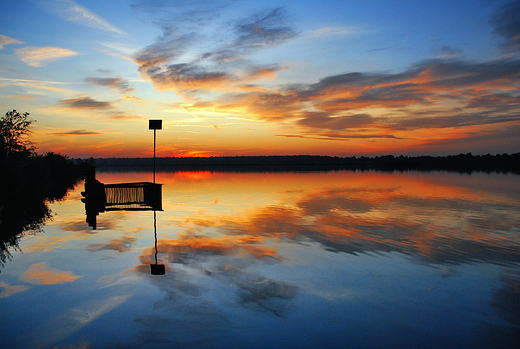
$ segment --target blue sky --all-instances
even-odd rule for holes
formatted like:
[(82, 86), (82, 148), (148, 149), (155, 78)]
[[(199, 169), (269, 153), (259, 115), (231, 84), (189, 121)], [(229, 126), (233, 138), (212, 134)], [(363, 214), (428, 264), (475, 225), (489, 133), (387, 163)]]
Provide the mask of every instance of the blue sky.
[(315, 154), (340, 156), (394, 154), (512, 153), (520, 151), (519, 83), (520, 77), (520, 2), (479, 0), (422, 2), (402, 1), (327, 2), (303, 1), (122, 1), (33, 0), (1, 3), (0, 11), (0, 102), (5, 112), (14, 109), (29, 112), (35, 120), (33, 138), (40, 152), (55, 151), (74, 156), (147, 156), (150, 152), (147, 119), (164, 119), (164, 127), (159, 136), (159, 155), (166, 156)]

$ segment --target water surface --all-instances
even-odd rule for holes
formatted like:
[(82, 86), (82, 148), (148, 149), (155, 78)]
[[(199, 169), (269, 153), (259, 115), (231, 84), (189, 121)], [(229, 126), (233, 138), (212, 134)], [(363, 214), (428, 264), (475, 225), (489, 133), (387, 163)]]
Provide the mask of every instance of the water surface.
[[(0, 307), (4, 320), (0, 329), (0, 341), (5, 348), (68, 348), (72, 347), (117, 348), (442, 348), (451, 347), (464, 348), (513, 347), (520, 337), (520, 176), (499, 174), (407, 173), (358, 172), (346, 171), (314, 173), (221, 173), (203, 172), (158, 172), (156, 181), (162, 184), (162, 212), (145, 211), (116, 211), (99, 213), (95, 231), (85, 223), (85, 207), (81, 200), (82, 182), (63, 201), (49, 205), (54, 215), (41, 232), (20, 239), (21, 253), (14, 251), (0, 274)], [(151, 172), (123, 173), (98, 172), (97, 179), (104, 183), (151, 181)], [(150, 265), (155, 263), (154, 222), (157, 236), (158, 262), (166, 267), (165, 275), (150, 275)]]

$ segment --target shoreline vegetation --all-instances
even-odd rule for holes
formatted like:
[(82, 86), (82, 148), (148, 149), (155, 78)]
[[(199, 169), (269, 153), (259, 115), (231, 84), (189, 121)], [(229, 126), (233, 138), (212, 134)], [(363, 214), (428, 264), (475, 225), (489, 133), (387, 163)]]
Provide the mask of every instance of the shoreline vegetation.
[(51, 152), (41, 155), (35, 152), (36, 148), (29, 138), (31, 125), (33, 121), (28, 118), (29, 113), (19, 113), (15, 109), (6, 113), (4, 117), (0, 118), (0, 267), (12, 258), (10, 249), (19, 250), (19, 239), (26, 235), (42, 232), (46, 221), (52, 218), (53, 214), (47, 204), (63, 199), (74, 185), (84, 177), (84, 170), (88, 166), (76, 164), (66, 156)]
[[(177, 171), (203, 170), (229, 172), (246, 172), (307, 171), (358, 170), (395, 171), (406, 171), (410, 170), (423, 171), (452, 171), (462, 173), (482, 172), (513, 173), (520, 174), (520, 153), (491, 155), (474, 155), (469, 153), (449, 156), (420, 156), (414, 157), (389, 155), (372, 157), (340, 157), (301, 155), (275, 156), (234, 156), (212, 157), (162, 157), (156, 158), (156, 167), (162, 170)], [(89, 159), (77, 159), (75, 163), (80, 164), (88, 163), (100, 169), (128, 171), (149, 171), (153, 166), (153, 158), (91, 158)]]
[(84, 166), (75, 165), (71, 160), (64, 156), (53, 153), (42, 155), (16, 156), (0, 159), (0, 268), (12, 258), (10, 250), (19, 250), (19, 241), (24, 235), (42, 233), (46, 222), (52, 219), (53, 213), (47, 204), (62, 200), (67, 194), (84, 176)]

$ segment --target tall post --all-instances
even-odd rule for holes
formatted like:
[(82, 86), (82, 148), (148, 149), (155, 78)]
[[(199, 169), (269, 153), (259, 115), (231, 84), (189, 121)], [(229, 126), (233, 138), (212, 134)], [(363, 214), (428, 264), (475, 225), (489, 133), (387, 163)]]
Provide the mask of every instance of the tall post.
[(154, 129), (154, 151), (153, 168), (153, 182), (155, 185), (155, 181), (156, 165), (156, 129)]
[(149, 120), (149, 128), (150, 130), (154, 129), (154, 146), (153, 165), (153, 183), (155, 183), (156, 163), (156, 130), (161, 129), (162, 129), (162, 120)]
[[(165, 264), (158, 264), (157, 256), (158, 252), (157, 245), (157, 240), (156, 211), (154, 207), (154, 229), (155, 251), (155, 264), (151, 264), (151, 275), (165, 275)], [(154, 131), (154, 147), (153, 170), (153, 182), (155, 185), (156, 163), (156, 130), (162, 130), (162, 120), (149, 120), (149, 129)], [(156, 195), (156, 189), (154, 184), (154, 200), (156, 204), (158, 198)]]

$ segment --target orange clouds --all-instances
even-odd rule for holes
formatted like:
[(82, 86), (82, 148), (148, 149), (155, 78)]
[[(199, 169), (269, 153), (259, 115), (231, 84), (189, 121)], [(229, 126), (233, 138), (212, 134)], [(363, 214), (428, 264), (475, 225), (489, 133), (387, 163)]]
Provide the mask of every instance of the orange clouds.
[[(280, 66), (248, 66), (219, 71), (208, 70), (201, 62), (170, 64), (164, 62), (176, 61), (169, 49), (164, 53), (160, 45), (143, 50), (136, 59), (141, 73), (151, 80), (158, 90), (173, 89), (183, 94), (186, 102), (177, 104), (181, 113), (188, 112), (193, 117), (162, 131), (158, 151), (163, 156), (192, 157), (248, 154), (313, 154), (348, 155), (400, 153), (419, 155), (433, 152), (433, 154), (469, 152), (482, 153), (504, 152), (499, 149), (516, 149), (520, 140), (516, 129), (520, 129), (520, 98), (517, 93), (520, 80), (520, 62), (516, 60), (491, 61), (480, 63), (448, 59), (439, 59), (420, 62), (399, 73), (381, 72), (358, 72), (327, 76), (312, 84), (294, 84), (271, 87), (249, 84), (254, 80), (274, 77)], [(122, 157), (129, 156), (151, 156), (149, 143), (135, 133), (98, 132), (96, 127), (74, 125), (74, 128), (49, 133), (63, 137), (38, 141), (41, 148), (59, 150), (74, 149), (74, 156)], [(87, 96), (63, 99), (57, 105), (94, 117), (115, 120), (139, 119), (139, 111), (125, 112), (119, 110), (119, 100), (100, 100)], [(124, 92), (133, 89), (127, 80), (119, 78), (86, 78), (87, 82)], [(179, 125), (190, 127), (180, 130)]]
[(71, 282), (79, 278), (79, 276), (75, 276), (70, 272), (66, 271), (62, 271), (52, 267), (48, 264), (44, 262), (40, 262), (32, 265), (20, 278), (20, 280), (33, 284), (42, 285), (55, 284), (67, 282)]
[[(462, 144), (467, 140), (485, 135), (490, 138), (511, 137), (504, 135), (505, 130), (490, 127), (496, 124), (513, 123), (520, 127), (520, 99), (511, 92), (517, 91), (520, 80), (520, 61), (493, 61), (480, 64), (453, 60), (431, 60), (416, 64), (402, 73), (351, 73), (327, 77), (314, 84), (300, 84), (283, 87), (266, 92), (236, 93), (227, 95), (214, 102), (197, 102), (185, 108), (191, 113), (211, 112), (287, 125), (286, 133), (279, 136), (313, 140), (357, 141), (355, 146), (367, 149), (371, 147), (367, 142), (378, 139), (395, 139), (394, 144), (386, 143), (378, 148), (391, 151), (399, 146), (403, 149), (416, 145), (435, 145), (447, 140)], [(481, 129), (470, 129), (478, 125)], [(452, 130), (448, 134), (444, 129)]]
[(18, 57), (29, 66), (37, 67), (41, 67), (47, 64), (55, 61), (61, 59), (73, 56), (79, 55), (79, 53), (71, 50), (57, 47), (41, 47), (29, 46), (22, 48), (13, 50)]

